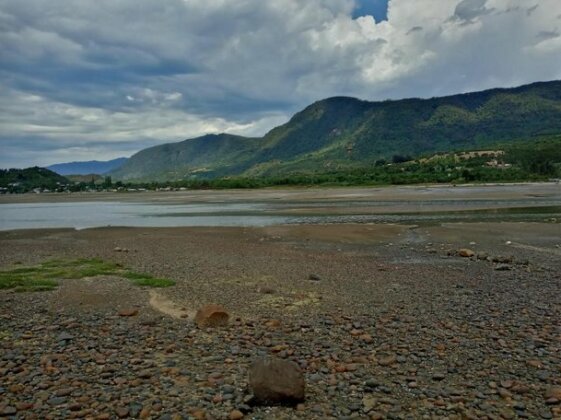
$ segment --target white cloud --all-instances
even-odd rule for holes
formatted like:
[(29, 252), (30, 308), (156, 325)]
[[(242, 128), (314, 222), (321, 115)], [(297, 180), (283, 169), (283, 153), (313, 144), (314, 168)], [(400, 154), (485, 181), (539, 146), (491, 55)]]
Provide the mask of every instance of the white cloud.
[[(176, 141), (205, 134), (221, 132), (251, 136), (259, 135), (272, 126), (286, 122), (286, 115), (269, 113), (247, 123), (232, 121), (218, 117), (202, 117), (171, 108), (150, 108), (137, 110), (114, 112), (100, 108), (78, 107), (63, 103), (50, 101), (45, 98), (13, 91), (0, 92), (0, 125), (2, 129), (2, 156), (0, 160), (0, 167), (46, 165), (59, 162), (61, 158), (73, 153), (74, 159), (112, 158), (116, 156), (130, 155), (139, 149), (157, 143), (156, 139), (166, 139)], [(177, 100), (177, 94), (163, 95), (164, 100)]]
[[(97, 154), (120, 154), (122, 142), (142, 144), (173, 141), (217, 131), (258, 135), (284, 120), (293, 112), (315, 100), (334, 95), (350, 95), (372, 100), (413, 96), (431, 96), (561, 78), (561, 3), (557, 0), (390, 0), (387, 21), (378, 22), (367, 16), (352, 20), (353, 0), (164, 0), (157, 2), (146, 0), (91, 0), (69, 4), (64, 0), (4, 0), (0, 5), (0, 76), (7, 89), (1, 94), (0, 147), (14, 137), (36, 136), (37, 164), (46, 156), (40, 144), (67, 151), (70, 144), (83, 148), (95, 141)], [(108, 152), (101, 152), (104, 143)]]

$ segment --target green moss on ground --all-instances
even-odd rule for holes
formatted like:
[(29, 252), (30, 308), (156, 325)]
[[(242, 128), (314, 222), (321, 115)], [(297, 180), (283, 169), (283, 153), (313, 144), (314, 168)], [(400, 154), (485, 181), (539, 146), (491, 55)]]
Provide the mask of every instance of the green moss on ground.
[(78, 279), (106, 275), (112, 275), (127, 278), (137, 285), (147, 287), (166, 287), (173, 286), (175, 282), (168, 279), (154, 277), (150, 275), (133, 272), (116, 263), (104, 261), (100, 259), (78, 259), (74, 260), (50, 260), (35, 266), (19, 267), (8, 270), (0, 270), (0, 289), (13, 289), (17, 292), (47, 291), (58, 287), (58, 279)]

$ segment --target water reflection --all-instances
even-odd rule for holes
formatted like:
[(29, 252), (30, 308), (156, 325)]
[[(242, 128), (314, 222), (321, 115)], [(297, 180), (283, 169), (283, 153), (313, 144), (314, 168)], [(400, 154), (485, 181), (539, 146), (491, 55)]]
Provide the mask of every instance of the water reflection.
[[(321, 223), (428, 223), (452, 221), (495, 221), (499, 220), (522, 221), (534, 221), (561, 217), (561, 203), (554, 200), (537, 201), (538, 206), (530, 207), (519, 207), (524, 204), (528, 205), (528, 201), (516, 200), (507, 203), (501, 202), (501, 206), (510, 205), (510, 207), (489, 209), (471, 209), (475, 205), (491, 205), (497, 202), (476, 203), (463, 200), (452, 201), (446, 200), (446, 206), (455, 210), (440, 211), (443, 200), (414, 201), (407, 203), (400, 201), (360, 201), (322, 201), (308, 202), (229, 202), (193, 204), (167, 204), (112, 202), (84, 202), (13, 204), (0, 204), (0, 230), (31, 228), (50, 228), (71, 227), (81, 229), (90, 227), (113, 226), (167, 227), (186, 226), (264, 226), (280, 224)], [(409, 205), (409, 212), (399, 213), (384, 211), (385, 207), (399, 205)], [(337, 214), (330, 213), (329, 209), (338, 208)], [(358, 207), (365, 209), (363, 213), (355, 211)]]

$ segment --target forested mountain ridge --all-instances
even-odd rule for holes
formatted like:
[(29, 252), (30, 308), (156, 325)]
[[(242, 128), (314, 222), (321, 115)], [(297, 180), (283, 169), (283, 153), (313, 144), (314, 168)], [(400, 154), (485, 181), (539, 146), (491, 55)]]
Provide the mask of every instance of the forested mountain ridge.
[(227, 176), (274, 176), (360, 168), (382, 159), (388, 160), (396, 156), (416, 156), (428, 153), (485, 148), (497, 143), (507, 143), (546, 135), (561, 134), (561, 81), (541, 82), (510, 89), (497, 89), (430, 99), (408, 99), (377, 102), (370, 102), (348, 97), (335, 97), (316, 102), (293, 116), (289, 122), (273, 129), (262, 138), (248, 138), (226, 134), (205, 136), (194, 139), (152, 147), (141, 151), (133, 156), (121, 167), (110, 174), (116, 179), (129, 180), (150, 180), (210, 179)]
[(79, 161), (55, 164), (47, 167), (50, 170), (64, 176), (69, 175), (83, 175), (96, 174), (101, 175), (113, 170), (115, 170), (121, 166), (126, 162), (127, 158), (122, 157), (120, 158), (114, 159), (107, 161), (99, 161), (95, 160), (89, 161)]

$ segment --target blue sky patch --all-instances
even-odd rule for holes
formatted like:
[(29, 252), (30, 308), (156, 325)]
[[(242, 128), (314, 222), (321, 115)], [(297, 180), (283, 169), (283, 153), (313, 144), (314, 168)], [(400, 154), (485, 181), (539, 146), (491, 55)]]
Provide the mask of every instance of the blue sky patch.
[(358, 5), (353, 14), (353, 18), (368, 15), (372, 15), (375, 19), (378, 22), (383, 20), (387, 20), (387, 16), (388, 4), (389, 0), (357, 0)]

